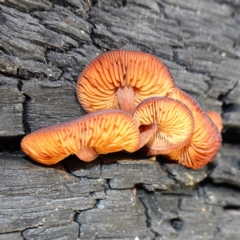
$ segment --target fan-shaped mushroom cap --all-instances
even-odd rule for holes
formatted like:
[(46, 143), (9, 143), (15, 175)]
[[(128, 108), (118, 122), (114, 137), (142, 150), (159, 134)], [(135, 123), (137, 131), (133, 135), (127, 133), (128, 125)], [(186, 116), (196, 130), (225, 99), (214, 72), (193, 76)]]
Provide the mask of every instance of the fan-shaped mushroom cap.
[(185, 146), (167, 155), (170, 157), (170, 158), (176, 160), (181, 164), (190, 168), (196, 169), (201, 167), (205, 165), (211, 161), (221, 146), (221, 136), (216, 126), (202, 109), (199, 104), (192, 99), (189, 95), (177, 88), (173, 92), (168, 95), (170, 97), (178, 100), (185, 104), (189, 108), (193, 115), (195, 123), (194, 130), (193, 134), (189, 143)]
[(165, 96), (171, 91), (174, 86), (173, 78), (165, 65), (156, 57), (150, 54), (136, 51), (122, 50), (114, 50), (105, 53), (95, 58), (85, 69), (80, 76), (77, 83), (76, 90), (79, 101), (85, 110), (89, 112), (105, 109), (115, 109), (119, 108), (127, 112), (132, 113), (134, 110), (136, 105), (146, 98), (154, 96)]
[[(150, 141), (148, 137), (146, 147), (148, 148), (147, 155), (163, 154), (167, 154), (175, 150), (180, 148), (188, 143), (193, 133), (194, 125), (194, 120), (192, 114), (186, 105), (177, 100), (165, 97), (153, 97), (147, 99), (143, 101), (137, 106), (133, 116), (135, 118), (139, 125), (152, 125), (156, 127), (156, 132), (151, 136)], [(141, 143), (146, 141), (141, 139)]]
[(137, 124), (131, 115), (120, 110), (104, 110), (91, 113), (77, 119), (61, 124), (41, 129), (38, 130), (24, 137), (21, 143), (22, 150), (33, 159), (38, 162), (46, 164), (53, 164), (63, 159), (71, 154), (76, 154), (82, 161), (90, 161), (96, 158), (99, 154), (103, 153), (104, 154), (124, 150), (131, 152), (136, 151), (139, 147), (140, 138)]
[(219, 132), (222, 132), (223, 125), (222, 121), (222, 117), (217, 112), (213, 111), (208, 111), (206, 112), (208, 116), (209, 116), (216, 126), (218, 128)]

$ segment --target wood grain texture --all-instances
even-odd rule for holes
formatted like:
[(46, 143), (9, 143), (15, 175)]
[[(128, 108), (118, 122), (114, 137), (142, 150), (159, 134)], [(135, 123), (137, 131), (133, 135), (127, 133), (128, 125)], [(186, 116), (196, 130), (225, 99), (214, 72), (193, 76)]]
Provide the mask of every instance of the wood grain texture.
[(0, 75), (0, 100), (1, 98), (0, 105), (0, 135), (1, 137), (6, 136), (15, 136), (24, 134), (23, 124), (22, 122), (23, 116), (22, 114), (23, 110), (24, 96), (20, 93), (19, 88), (19, 84), (20, 80), (16, 78), (6, 77), (2, 75)]
[[(240, 23), (239, 11), (240, 5), (239, 0), (205, 0), (179, 1), (175, 0), (147, 1), (130, 0), (122, 1), (96, 0), (41, 0), (37, 1), (27, 0), (6, 0), (0, 2), (0, 167), (0, 239), (160, 239), (237, 239), (240, 233), (239, 228), (239, 186), (240, 100), (240, 45), (239, 41)], [(127, 155), (122, 154), (102, 156), (92, 163), (84, 163), (72, 156), (52, 167), (45, 167), (32, 162), (17, 149), (7, 145), (19, 145), (21, 136), (34, 130), (68, 120), (86, 114), (77, 101), (74, 88), (79, 75), (90, 61), (104, 51), (118, 48), (138, 50), (153, 54), (161, 59), (171, 71), (177, 86), (186, 91), (202, 105), (205, 110), (215, 110), (223, 116), (223, 147), (210, 165), (197, 171), (190, 170), (160, 157), (155, 162), (138, 155)]]

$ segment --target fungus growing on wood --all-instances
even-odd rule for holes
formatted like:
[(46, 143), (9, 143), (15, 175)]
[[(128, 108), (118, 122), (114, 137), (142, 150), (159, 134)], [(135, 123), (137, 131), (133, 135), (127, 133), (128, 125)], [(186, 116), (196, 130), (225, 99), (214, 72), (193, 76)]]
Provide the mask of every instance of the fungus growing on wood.
[(117, 109), (119, 108), (127, 112), (132, 113), (138, 103), (149, 97), (156, 96), (166, 96), (174, 87), (173, 78), (165, 65), (156, 57), (150, 54), (136, 51), (124, 50), (114, 50), (105, 53), (95, 58), (85, 69), (80, 76), (77, 83), (76, 89), (78, 100), (86, 111), (91, 112), (104, 109)]
[(208, 111), (206, 112), (208, 116), (209, 116), (216, 126), (218, 128), (219, 132), (222, 132), (223, 125), (222, 121), (222, 117), (217, 112), (213, 111)]
[[(185, 145), (189, 142), (191, 137), (193, 133), (194, 125), (194, 121), (193, 116), (187, 106), (180, 102), (180, 101), (165, 97), (153, 97), (145, 100), (140, 103), (136, 108), (133, 115), (137, 122), (143, 129), (140, 130), (141, 146), (145, 145), (144, 152), (148, 155), (168, 154), (174, 150), (178, 149)], [(146, 134), (144, 127), (146, 127), (149, 129), (155, 129), (154, 133)]]
[(21, 147), (24, 152), (35, 161), (48, 165), (57, 163), (73, 153), (82, 160), (87, 162), (95, 159), (99, 154), (103, 154), (125, 150), (129, 152), (134, 152), (139, 148), (140, 138), (137, 124), (131, 115), (120, 110), (103, 110), (88, 114), (77, 119), (64, 123), (40, 129), (24, 137), (21, 143)]
[(173, 92), (168, 95), (171, 98), (179, 100), (183, 103), (189, 108), (193, 115), (195, 124), (193, 134), (189, 143), (183, 147), (168, 154), (169, 158), (176, 160), (181, 164), (190, 168), (195, 169), (199, 168), (205, 165), (211, 161), (221, 147), (221, 136), (216, 126), (212, 121), (202, 109), (199, 104), (192, 99), (189, 95), (177, 88), (175, 88)]

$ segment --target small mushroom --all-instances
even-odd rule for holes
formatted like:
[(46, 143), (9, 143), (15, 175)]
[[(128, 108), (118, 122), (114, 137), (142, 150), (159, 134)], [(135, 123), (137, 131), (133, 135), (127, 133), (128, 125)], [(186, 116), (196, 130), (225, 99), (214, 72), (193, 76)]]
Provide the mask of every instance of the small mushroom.
[(131, 115), (120, 110), (104, 110), (88, 114), (77, 119), (64, 123), (40, 129), (24, 137), (21, 143), (21, 147), (24, 152), (34, 160), (47, 165), (54, 164), (62, 160), (69, 155), (74, 154), (78, 156), (82, 160), (87, 162), (95, 159), (99, 154), (103, 154), (125, 150), (129, 152), (134, 152), (139, 148), (140, 138), (137, 124)]
[(183, 103), (189, 108), (193, 115), (195, 124), (193, 134), (189, 143), (183, 147), (168, 154), (171, 159), (176, 160), (181, 164), (185, 166), (190, 168), (195, 169), (199, 168), (205, 165), (211, 161), (221, 147), (221, 136), (216, 126), (212, 121), (202, 109), (198, 103), (191, 98), (188, 94), (177, 88), (168, 95), (168, 97), (179, 100)]
[(217, 112), (213, 111), (208, 111), (206, 112), (207, 114), (211, 119), (217, 127), (220, 133), (221, 133), (223, 128), (222, 117)]
[[(193, 116), (187, 106), (180, 102), (180, 101), (165, 97), (153, 97), (147, 99), (143, 101), (137, 106), (135, 111), (133, 115), (136, 120), (141, 127), (144, 129), (139, 131), (141, 132), (140, 136), (141, 140), (140, 147), (145, 146), (144, 153), (149, 156), (151, 155), (167, 154), (175, 150), (180, 148), (188, 143), (193, 133), (194, 125), (194, 121)], [(155, 129), (154, 134), (148, 130), (149, 134), (147, 135), (145, 131), (144, 127), (148, 127), (148, 129)]]
[(91, 112), (104, 109), (121, 109), (132, 114), (137, 104), (148, 97), (157, 96), (166, 96), (174, 87), (173, 78), (165, 65), (156, 57), (150, 54), (137, 51), (123, 50), (114, 50), (105, 53), (95, 58), (85, 69), (79, 77), (76, 87), (76, 91), (78, 99), (81, 104), (86, 111)]

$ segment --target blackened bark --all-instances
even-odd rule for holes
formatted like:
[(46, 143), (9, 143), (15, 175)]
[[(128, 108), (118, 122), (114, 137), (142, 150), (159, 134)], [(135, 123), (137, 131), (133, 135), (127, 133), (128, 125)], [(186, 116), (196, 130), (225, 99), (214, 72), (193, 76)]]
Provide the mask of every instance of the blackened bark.
[[(216, 1), (195, 0), (191, 1), (162, 0), (142, 1), (134, 0), (120, 1), (100, 0), (96, 1), (82, 0), (20, 0), (5, 0), (0, 3), (0, 166), (0, 239), (168, 239), (238, 239), (240, 234), (239, 226), (240, 162), (240, 97), (240, 4), (238, 0)], [(214, 110), (222, 114), (224, 123), (223, 146), (213, 162), (200, 170), (194, 171), (158, 157), (156, 161), (132, 155), (112, 154), (108, 156), (100, 156), (95, 162), (83, 163), (73, 156), (51, 167), (47, 167), (33, 162), (20, 151), (20, 141), (23, 135), (39, 128), (66, 121), (85, 114), (76, 98), (75, 87), (78, 76), (91, 60), (102, 52), (116, 48), (135, 49), (151, 53), (161, 58), (169, 68), (177, 85), (199, 101), (205, 110)]]

